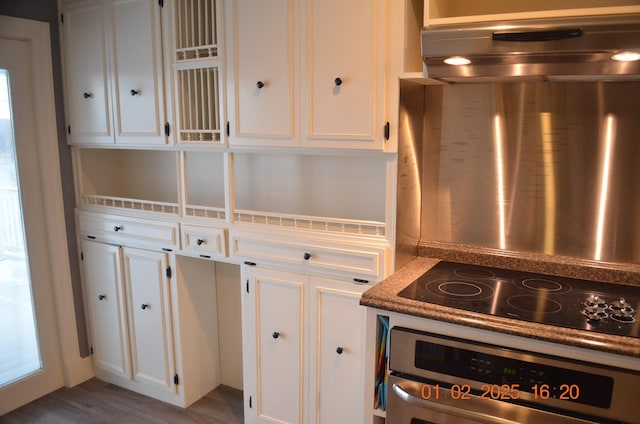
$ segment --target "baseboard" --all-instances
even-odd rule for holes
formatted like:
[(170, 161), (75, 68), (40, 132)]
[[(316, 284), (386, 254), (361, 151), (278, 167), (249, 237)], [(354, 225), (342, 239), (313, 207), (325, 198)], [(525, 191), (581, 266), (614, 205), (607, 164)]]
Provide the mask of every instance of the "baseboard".
[(65, 372), (65, 387), (73, 387), (90, 379), (95, 376), (91, 356), (88, 356), (83, 358), (81, 357), (65, 362), (64, 366)]

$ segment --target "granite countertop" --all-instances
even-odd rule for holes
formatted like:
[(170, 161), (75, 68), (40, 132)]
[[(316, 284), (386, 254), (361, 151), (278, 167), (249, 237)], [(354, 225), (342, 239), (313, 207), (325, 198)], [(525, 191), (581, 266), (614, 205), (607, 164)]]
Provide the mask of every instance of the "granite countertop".
[[(640, 338), (612, 335), (535, 323), (483, 314), (434, 304), (425, 307), (425, 302), (408, 299), (397, 296), (398, 293), (426, 271), (437, 264), (441, 260), (427, 257), (418, 257), (384, 280), (364, 293), (360, 303), (365, 306), (472, 327), (509, 334), (564, 344), (593, 350), (597, 350), (629, 356), (640, 357)], [(586, 274), (581, 274), (584, 279)]]

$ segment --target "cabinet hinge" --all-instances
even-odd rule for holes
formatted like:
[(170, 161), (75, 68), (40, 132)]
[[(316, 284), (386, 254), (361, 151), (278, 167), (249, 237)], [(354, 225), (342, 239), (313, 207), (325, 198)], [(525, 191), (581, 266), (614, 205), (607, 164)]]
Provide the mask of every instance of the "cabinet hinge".
[(170, 279), (172, 275), (172, 271), (170, 266), (167, 266), (166, 270), (166, 274), (167, 278), (169, 278)]
[(64, 23), (64, 15), (63, 14), (59, 15), (61, 16), (60, 20), (61, 18), (61, 23)]
[(230, 137), (230, 123), (228, 120), (226, 123), (226, 133), (227, 137)]
[(175, 374), (174, 379), (174, 383), (175, 385), (179, 385), (179, 378), (178, 374)]
[(69, 135), (70, 133), (71, 135), (71, 128), (69, 124), (67, 130)]
[(84, 255), (83, 252), (81, 252), (80, 257), (81, 261), (85, 260), (84, 259)]
[(249, 280), (247, 280), (246, 283), (246, 292), (249, 293)]
[(170, 125), (167, 121), (167, 123), (165, 123), (164, 130), (166, 136), (168, 137), (170, 134)]
[(91, 345), (90, 350), (90, 354), (93, 355), (94, 353), (93, 347)]
[(384, 127), (384, 136), (385, 140), (389, 140), (390, 136), (390, 125), (387, 121)]
[(249, 396), (249, 408), (252, 408), (252, 396)]

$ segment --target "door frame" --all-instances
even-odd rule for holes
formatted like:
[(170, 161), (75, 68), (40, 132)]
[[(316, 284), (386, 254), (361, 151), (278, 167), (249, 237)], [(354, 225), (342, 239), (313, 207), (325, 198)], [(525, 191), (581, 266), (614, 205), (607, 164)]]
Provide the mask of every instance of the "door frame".
[(30, 58), (32, 65), (32, 87), (35, 98), (34, 103), (35, 120), (33, 124), (37, 135), (36, 143), (43, 203), (45, 211), (45, 235), (49, 259), (49, 272), (51, 282), (65, 386), (71, 387), (84, 381), (93, 376), (90, 357), (84, 358), (80, 357), (69, 257), (69, 252), (64, 211), (58, 144), (58, 136), (54, 95), (51, 44), (49, 23), (5, 16), (0, 16), (0, 38), (28, 41), (30, 48)]

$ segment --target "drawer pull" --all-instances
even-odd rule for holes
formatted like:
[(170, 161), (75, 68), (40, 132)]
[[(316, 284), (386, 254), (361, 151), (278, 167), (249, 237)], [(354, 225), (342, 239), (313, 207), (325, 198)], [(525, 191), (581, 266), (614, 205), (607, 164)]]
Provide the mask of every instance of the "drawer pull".
[(203, 244), (204, 242), (205, 244), (205, 240), (200, 238), (199, 237), (196, 241), (196, 244), (199, 246)]
[(83, 94), (83, 98), (86, 99), (93, 97), (93, 94), (89, 92), (84, 92)]
[(309, 260), (311, 258), (311, 254), (307, 252), (305, 252), (303, 256), (304, 260)]
[(343, 82), (343, 81), (340, 77), (336, 77), (338, 78), (335, 78), (334, 82), (337, 87), (341, 86)]
[(151, 307), (150, 306), (149, 304), (142, 304), (141, 307), (141, 309), (146, 310), (146, 309)]
[(338, 347), (336, 350), (336, 352), (339, 356), (340, 355), (343, 353), (344, 349), (342, 347)]
[(256, 83), (256, 87), (259, 89), (263, 88), (265, 84), (261, 81), (259, 81)]
[(113, 230), (116, 232), (117, 232), (121, 230), (122, 230), (122, 226), (116, 226), (118, 225), (114, 226)]
[(280, 335), (280, 333), (278, 332), (273, 332), (272, 336), (274, 339), (278, 339)]
[(107, 296), (103, 294), (100, 294), (98, 297), (98, 298), (101, 302), (102, 300), (106, 299)]
[(353, 281), (357, 283), (364, 284), (368, 284), (369, 282), (369, 280), (362, 279), (356, 278), (354, 278)]
[(131, 96), (135, 96), (139, 94), (140, 94), (140, 90), (131, 89), (130, 92)]

